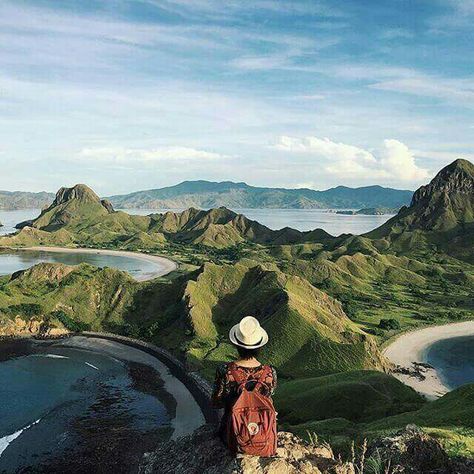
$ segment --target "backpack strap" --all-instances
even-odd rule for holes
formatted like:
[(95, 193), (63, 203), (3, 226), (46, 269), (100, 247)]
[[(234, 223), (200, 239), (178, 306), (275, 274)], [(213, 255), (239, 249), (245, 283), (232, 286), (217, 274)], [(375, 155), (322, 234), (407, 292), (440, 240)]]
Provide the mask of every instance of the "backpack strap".
[(236, 362), (231, 362), (228, 366), (228, 373), (231, 374), (235, 382), (237, 383), (239, 387), (239, 391), (242, 391), (249, 378), (249, 375), (242, 373), (244, 371), (239, 371), (238, 368), (237, 364), (234, 363)]
[[(242, 391), (249, 380), (251, 374), (247, 374), (243, 371), (239, 371), (236, 362), (231, 362), (228, 366), (228, 371), (232, 376), (234, 380), (238, 385), (240, 391)], [(272, 372), (271, 366), (265, 365), (261, 369), (259, 377), (255, 381), (256, 385), (260, 384), (261, 385), (265, 385), (265, 380)]]
[(270, 366), (268, 365), (264, 365), (258, 378), (256, 382), (256, 383), (261, 385), (265, 385), (265, 380), (268, 376), (272, 375), (272, 370)]

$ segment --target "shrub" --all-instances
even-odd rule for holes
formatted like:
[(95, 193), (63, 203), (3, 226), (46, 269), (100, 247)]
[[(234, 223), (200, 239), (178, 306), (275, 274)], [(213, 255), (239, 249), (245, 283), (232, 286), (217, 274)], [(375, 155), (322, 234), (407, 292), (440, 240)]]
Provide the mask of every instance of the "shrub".
[(395, 319), (391, 318), (387, 319), (381, 319), (379, 323), (379, 328), (380, 328), (384, 330), (397, 330), (401, 328), (401, 325), (399, 321)]
[(11, 315), (22, 314), (30, 317), (39, 315), (42, 313), (42, 309), (41, 305), (34, 303), (23, 303), (15, 305), (11, 305), (6, 308), (3, 308), (2, 311), (6, 314)]
[(89, 330), (90, 328), (89, 324), (81, 321), (76, 321), (73, 319), (62, 310), (52, 311), (51, 316), (55, 318), (62, 323), (65, 328), (72, 332), (80, 332)]

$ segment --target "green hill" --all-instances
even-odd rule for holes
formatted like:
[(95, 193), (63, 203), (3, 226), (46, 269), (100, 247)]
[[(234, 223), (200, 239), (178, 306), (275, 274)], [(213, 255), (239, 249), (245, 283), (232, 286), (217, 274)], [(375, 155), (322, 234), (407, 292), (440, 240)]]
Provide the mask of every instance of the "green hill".
[(129, 194), (112, 196), (108, 198), (116, 208), (174, 209), (193, 207), (208, 209), (222, 206), (235, 209), (262, 208), (292, 208), (296, 209), (317, 208), (365, 208), (380, 207), (399, 208), (403, 205), (408, 204), (412, 196), (412, 191), (399, 190), (377, 186), (370, 186), (358, 188), (351, 188), (340, 186), (323, 191), (317, 191), (309, 189), (293, 189), (254, 187), (244, 183), (197, 181), (186, 181), (171, 187), (136, 192)]
[[(340, 303), (299, 277), (286, 275), (275, 268), (266, 267), (251, 261), (243, 261), (233, 265), (206, 264), (192, 276), (183, 288), (184, 309), (179, 318), (171, 323), (170, 327), (156, 333), (157, 342), (184, 352), (189, 363), (203, 369), (208, 376), (212, 376), (214, 367), (236, 354), (235, 350), (227, 340), (228, 330), (245, 315), (251, 314), (258, 318), (269, 332), (270, 340), (263, 353), (264, 358), (278, 368), (281, 374), (295, 377), (324, 374), (345, 370), (371, 368), (385, 369), (386, 365), (371, 337), (363, 334), (344, 313)], [(190, 338), (182, 337), (183, 327), (189, 327)]]
[(271, 244), (280, 243), (290, 243), (320, 239), (331, 239), (330, 235), (323, 231), (303, 232), (288, 228), (275, 231), (230, 210), (223, 207), (204, 211), (192, 208), (179, 213), (169, 212), (146, 216), (132, 215), (119, 211), (115, 211), (109, 202), (101, 199), (88, 187), (82, 184), (69, 188), (61, 188), (52, 204), (35, 219), (21, 223), (17, 227), (21, 230), (17, 235), (0, 238), (0, 244), (5, 246), (48, 245), (84, 245), (91, 246), (104, 245), (129, 249), (160, 249), (167, 243), (173, 243), (214, 248), (228, 248), (243, 243)]
[(365, 427), (365, 432), (373, 437), (381, 433), (393, 432), (412, 423), (421, 427), (429, 433), (441, 439), (444, 443), (453, 453), (474, 456), (474, 384), (467, 384), (452, 391), (435, 401), (427, 403), (418, 410), (411, 413), (405, 413), (372, 422)]
[(392, 251), (405, 253), (412, 252), (432, 252), (441, 251), (453, 256), (474, 263), (472, 245), (474, 234), (474, 165), (466, 160), (457, 160), (441, 170), (429, 184), (421, 187), (415, 192), (410, 206), (402, 208), (398, 214), (377, 229), (366, 234), (368, 238), (381, 240), (377, 245), (381, 247), (388, 245)]
[(354, 438), (358, 444), (366, 437), (370, 440), (395, 433), (413, 423), (441, 441), (445, 448), (453, 455), (474, 456), (474, 384), (465, 385), (432, 402), (426, 402), (412, 390), (390, 376), (376, 372), (366, 372), (360, 371), (343, 373), (321, 377), (285, 382), (276, 395), (276, 403), (279, 408), (280, 417), (284, 427), (307, 439), (308, 434), (330, 442), (335, 448), (347, 449)]
[(88, 329), (97, 330), (112, 328), (123, 324), (125, 311), (131, 303), (133, 294), (139, 286), (128, 274), (112, 269), (100, 269), (84, 264), (72, 267), (60, 264), (41, 263), (27, 270), (18, 272), (11, 277), (5, 276), (0, 278), (0, 334), (14, 334), (43, 333), (59, 328), (64, 328), (75, 331)]

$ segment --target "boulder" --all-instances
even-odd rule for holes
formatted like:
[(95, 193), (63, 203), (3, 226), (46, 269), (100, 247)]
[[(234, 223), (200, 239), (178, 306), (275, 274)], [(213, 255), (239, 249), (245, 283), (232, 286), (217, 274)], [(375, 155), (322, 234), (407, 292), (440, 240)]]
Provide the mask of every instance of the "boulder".
[(139, 469), (140, 474), (150, 474), (154, 473), (167, 474), (177, 473), (186, 474), (284, 474), (312, 473), (317, 474), (355, 474), (354, 466), (350, 463), (344, 463), (335, 459), (332, 451), (328, 445), (309, 444), (292, 434), (285, 432), (278, 432), (278, 448), (276, 457), (262, 458), (255, 456), (240, 455), (235, 458), (231, 456), (216, 434), (214, 426), (206, 425), (187, 437), (165, 443), (155, 451), (146, 455)]
[(431, 474), (440, 474), (447, 473), (466, 474), (474, 472), (474, 460), (462, 458), (453, 458), (449, 457), (438, 440), (426, 433), (418, 427), (414, 425), (408, 425), (407, 427), (391, 436), (384, 437), (374, 442), (369, 448), (367, 454), (367, 458), (377, 458), (386, 466), (390, 465), (393, 472), (407, 474), (416, 474), (420, 473)]

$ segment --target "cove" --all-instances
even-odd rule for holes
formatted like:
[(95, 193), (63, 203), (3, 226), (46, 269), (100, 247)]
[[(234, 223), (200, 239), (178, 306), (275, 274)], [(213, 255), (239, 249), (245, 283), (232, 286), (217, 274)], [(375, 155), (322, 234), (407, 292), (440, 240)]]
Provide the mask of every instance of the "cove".
[[(175, 436), (190, 433), (205, 421), (196, 402), (181, 382), (171, 375), (163, 363), (141, 351), (115, 342), (81, 337), (73, 337), (59, 342), (14, 341), (0, 344), (0, 377), (3, 382), (0, 387), (0, 472), (98, 472), (134, 472), (131, 466), (137, 466), (145, 452), (152, 450), (160, 443)], [(183, 422), (185, 412), (193, 414)]]
[(5, 249), (0, 252), (0, 275), (7, 275), (30, 267), (41, 262), (60, 263), (68, 265), (75, 265), (86, 263), (100, 268), (105, 267), (115, 268), (127, 272), (136, 279), (142, 281), (165, 275), (177, 267), (174, 262), (159, 256), (122, 251), (87, 249), (67, 249), (52, 247), (13, 250)]

